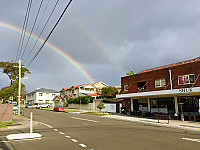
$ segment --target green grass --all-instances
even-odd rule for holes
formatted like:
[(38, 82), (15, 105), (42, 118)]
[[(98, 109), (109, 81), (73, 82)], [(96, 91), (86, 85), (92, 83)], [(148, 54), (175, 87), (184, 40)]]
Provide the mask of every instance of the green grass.
[(48, 107), (50, 108), (42, 108), (40, 109), (47, 110), (54, 110), (54, 108), (52, 107)]
[(81, 114), (87, 114), (100, 116), (109, 115), (113, 115), (111, 113), (103, 112), (85, 112)]
[(79, 110), (69, 109), (65, 109), (65, 112), (81, 112)]
[(12, 122), (0, 122), (0, 128), (4, 128), (8, 125), (11, 124), (16, 123), (15, 119), (14, 121), (13, 119)]

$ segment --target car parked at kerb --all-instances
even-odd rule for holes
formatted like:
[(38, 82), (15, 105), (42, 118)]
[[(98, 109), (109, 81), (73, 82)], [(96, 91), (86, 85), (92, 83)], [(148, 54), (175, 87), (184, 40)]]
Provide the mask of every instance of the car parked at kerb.
[(54, 111), (61, 112), (65, 112), (65, 108), (61, 105), (55, 105), (54, 107)]

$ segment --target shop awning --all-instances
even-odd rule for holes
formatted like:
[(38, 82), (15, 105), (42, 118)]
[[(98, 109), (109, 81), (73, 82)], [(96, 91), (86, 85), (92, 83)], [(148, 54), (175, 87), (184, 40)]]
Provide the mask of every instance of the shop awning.
[(166, 97), (183, 96), (189, 96), (200, 95), (200, 87), (195, 87), (191, 88), (185, 88), (181, 89), (165, 90), (156, 91), (144, 92), (135, 93), (121, 94), (116, 96), (116, 98), (136, 98), (134, 99), (139, 98), (151, 98), (155, 97), (153, 98), (160, 97)]

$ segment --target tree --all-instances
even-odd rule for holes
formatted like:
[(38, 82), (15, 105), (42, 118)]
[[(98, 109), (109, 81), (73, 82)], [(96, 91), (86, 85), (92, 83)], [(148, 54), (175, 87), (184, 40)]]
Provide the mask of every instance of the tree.
[[(1, 61), (0, 64), (0, 68), (2, 68), (2, 73), (4, 73), (9, 77), (10, 81), (10, 86), (12, 86), (12, 85), (15, 81), (19, 80), (19, 69), (20, 68), (16, 67), (20, 65), (16, 62), (11, 62), (13, 61), (9, 62), (5, 62)], [(23, 66), (21, 69), (21, 77), (23, 78), (27, 73), (30, 74), (29, 68), (28, 70), (27, 68)]]
[(110, 87), (106, 87), (102, 88), (102, 92), (101, 90), (102, 96), (104, 98), (114, 98), (118, 92), (118, 90), (114, 87), (108, 86)]
[(99, 104), (98, 106), (97, 104), (97, 108), (101, 110), (100, 111), (105, 108), (104, 103), (103, 104), (102, 99)]
[(134, 75), (133, 71), (126, 73), (126, 75)]

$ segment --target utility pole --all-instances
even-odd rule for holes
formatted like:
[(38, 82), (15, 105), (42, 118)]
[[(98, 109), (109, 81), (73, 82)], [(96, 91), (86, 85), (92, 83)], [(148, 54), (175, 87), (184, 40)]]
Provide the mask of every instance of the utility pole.
[(18, 115), (20, 115), (20, 107), (21, 93), (21, 60), (19, 60), (19, 82), (18, 95)]

